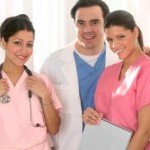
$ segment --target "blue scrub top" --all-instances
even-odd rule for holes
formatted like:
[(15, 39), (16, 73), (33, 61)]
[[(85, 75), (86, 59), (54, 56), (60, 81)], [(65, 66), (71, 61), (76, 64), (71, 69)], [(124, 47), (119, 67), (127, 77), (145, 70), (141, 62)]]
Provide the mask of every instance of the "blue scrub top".
[(82, 112), (88, 107), (90, 107), (94, 108), (94, 95), (98, 80), (102, 73), (105, 67), (106, 51), (106, 46), (105, 46), (102, 51), (102, 52), (98, 58), (94, 66), (95, 67), (93, 67), (88, 64), (75, 52), (74, 51), (74, 56), (77, 68), (78, 79), (79, 85), (79, 91), (81, 100)]

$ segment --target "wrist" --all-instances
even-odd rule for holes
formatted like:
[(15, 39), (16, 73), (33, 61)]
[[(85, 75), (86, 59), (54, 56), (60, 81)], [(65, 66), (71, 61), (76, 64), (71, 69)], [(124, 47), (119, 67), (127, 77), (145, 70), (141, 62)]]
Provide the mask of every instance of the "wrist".
[(46, 105), (44, 106), (49, 105), (53, 105), (53, 101), (51, 100), (46, 102), (41, 101), (42, 106), (43, 106)]

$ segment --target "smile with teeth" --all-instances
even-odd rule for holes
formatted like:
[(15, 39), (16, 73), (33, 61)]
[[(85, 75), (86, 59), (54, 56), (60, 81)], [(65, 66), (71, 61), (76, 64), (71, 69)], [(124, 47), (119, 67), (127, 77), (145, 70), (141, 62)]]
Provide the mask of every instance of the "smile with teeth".
[(93, 39), (95, 37), (93, 36), (85, 36), (84, 39)]
[(18, 58), (23, 60), (26, 59), (26, 56), (17, 56)]
[(123, 49), (121, 49), (114, 52), (117, 54), (121, 52), (125, 50)]

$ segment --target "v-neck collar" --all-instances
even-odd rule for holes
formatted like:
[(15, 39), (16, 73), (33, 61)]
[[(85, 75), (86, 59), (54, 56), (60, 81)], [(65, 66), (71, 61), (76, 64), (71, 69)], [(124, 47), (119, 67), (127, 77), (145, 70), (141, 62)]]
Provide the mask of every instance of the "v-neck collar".
[(10, 87), (8, 87), (15, 90), (19, 90), (20, 86), (24, 83), (22, 82), (25, 82), (26, 77), (28, 76), (25, 70), (24, 70), (22, 74), (18, 80), (16, 84), (17, 85), (14, 85), (5, 72), (2, 70), (2, 74), (3, 78), (7, 79), (7, 81)]

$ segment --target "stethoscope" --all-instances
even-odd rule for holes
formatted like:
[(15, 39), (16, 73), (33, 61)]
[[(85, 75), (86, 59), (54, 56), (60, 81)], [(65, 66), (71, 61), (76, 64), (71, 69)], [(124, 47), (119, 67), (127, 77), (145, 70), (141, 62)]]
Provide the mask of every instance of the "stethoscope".
[[(46, 125), (45, 126), (44, 113), (43, 115), (42, 113), (43, 117), (43, 121), (44, 123), (42, 124), (38, 123), (34, 123), (33, 121), (33, 119), (32, 115), (33, 117), (32, 112), (32, 106), (31, 102), (32, 94), (31, 90), (28, 90), (28, 97), (29, 101), (30, 113), (30, 122), (32, 126), (37, 127), (45, 127)], [(5, 104), (10, 102), (11, 100), (10, 96), (9, 96), (6, 94), (5, 94), (1, 96), (0, 99), (0, 103)], [(26, 72), (28, 75), (28, 76), (32, 76), (33, 75), (31, 71), (24, 65), (24, 68)], [(1, 64), (0, 67), (0, 79), (2, 79), (2, 68), (3, 64)]]

